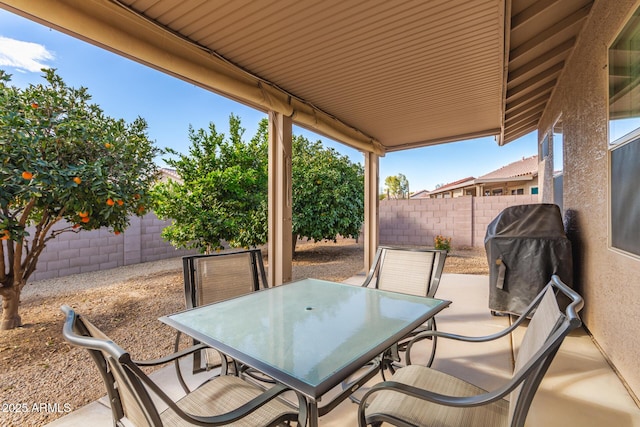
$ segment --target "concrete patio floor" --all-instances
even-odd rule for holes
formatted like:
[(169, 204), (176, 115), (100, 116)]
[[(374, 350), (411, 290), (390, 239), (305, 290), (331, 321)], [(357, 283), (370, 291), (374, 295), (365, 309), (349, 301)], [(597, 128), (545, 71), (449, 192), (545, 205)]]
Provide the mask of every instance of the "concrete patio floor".
[[(630, 395), (622, 382), (607, 362), (589, 336), (582, 328), (566, 338), (540, 387), (532, 404), (527, 421), (527, 427), (590, 427), (610, 426), (623, 427), (640, 426), (640, 409)], [(453, 301), (452, 305), (437, 316), (439, 330), (466, 335), (487, 335), (506, 328), (511, 318), (491, 316), (488, 306), (488, 277), (456, 274), (443, 274), (437, 297)], [(520, 342), (523, 327), (512, 338), (506, 337), (491, 343), (467, 343), (449, 340), (439, 340), (437, 355), (433, 367), (467, 380), (485, 389), (491, 389), (508, 377), (512, 369), (514, 344)], [(74, 427), (79, 426), (108, 427), (113, 425), (111, 413), (105, 397), (46, 425), (50, 427)], [(320, 425), (327, 427), (351, 427), (357, 425), (356, 416), (357, 405), (347, 400), (330, 413), (320, 419)], [(174, 398), (178, 399), (183, 393), (175, 378), (174, 369), (172, 365), (154, 373), (152, 377)], [(365, 276), (355, 276), (346, 282), (353, 284), (361, 284)], [(189, 378), (192, 385), (201, 382), (202, 378)], [(379, 376), (372, 380), (372, 385), (382, 380)]]

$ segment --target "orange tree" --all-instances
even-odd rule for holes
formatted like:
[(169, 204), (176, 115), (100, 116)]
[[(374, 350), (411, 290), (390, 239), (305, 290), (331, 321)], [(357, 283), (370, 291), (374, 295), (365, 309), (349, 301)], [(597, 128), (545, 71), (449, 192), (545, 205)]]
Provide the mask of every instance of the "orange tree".
[(154, 187), (154, 211), (160, 219), (171, 219), (171, 224), (162, 231), (162, 237), (176, 247), (191, 248), (206, 252), (223, 247), (224, 241), (233, 247), (249, 247), (265, 243), (267, 234), (267, 162), (266, 123), (262, 123), (256, 136), (247, 143), (243, 141), (244, 130), (237, 116), (231, 115), (229, 119), (229, 137), (218, 132), (214, 124), (210, 123), (208, 131), (189, 129), (191, 144), (188, 154), (180, 154), (170, 149), (166, 152), (172, 156), (164, 160), (180, 177), (180, 181), (169, 180)]
[(362, 165), (351, 162), (347, 156), (341, 155), (334, 149), (324, 147), (320, 141), (312, 142), (302, 136), (294, 136), (292, 150), (292, 193), (293, 197), (292, 218), (293, 244), (300, 238), (316, 241), (327, 240), (336, 240), (337, 236), (358, 238), (364, 219), (364, 171)]
[[(267, 241), (267, 172), (268, 120), (261, 120), (256, 135), (246, 144), (242, 138), (244, 132), (238, 117), (232, 115), (229, 120), (229, 138), (217, 132), (214, 124), (210, 124), (209, 131), (190, 129), (191, 147), (188, 154), (169, 153), (178, 157), (164, 160), (180, 175), (181, 182), (171, 181), (157, 185), (154, 189), (154, 211), (159, 217), (172, 220), (172, 225), (164, 229), (162, 234), (174, 247), (195, 248), (205, 252), (222, 247), (224, 240), (234, 247), (245, 247), (263, 244)], [(292, 150), (293, 224), (294, 244), (298, 237), (315, 240), (335, 240), (337, 236), (357, 237), (362, 226), (364, 211), (364, 172), (361, 164), (355, 164), (332, 148), (324, 148), (320, 142), (313, 143), (302, 136), (294, 136)]]
[(23, 90), (10, 85), (10, 76), (0, 69), (0, 178), (2, 182), (0, 193), (0, 294), (2, 298), (2, 316), (0, 330), (11, 329), (21, 325), (19, 313), (20, 293), (29, 277), (36, 269), (38, 258), (49, 241), (62, 233), (108, 227), (115, 233), (120, 233), (128, 226), (130, 214), (142, 215), (149, 204), (149, 187), (158, 177), (154, 160), (157, 150), (146, 134), (147, 124), (141, 117), (129, 123), (106, 116), (98, 106), (89, 102), (91, 98), (86, 88), (72, 88), (67, 86), (54, 70), (43, 70), (46, 84), (30, 85)]

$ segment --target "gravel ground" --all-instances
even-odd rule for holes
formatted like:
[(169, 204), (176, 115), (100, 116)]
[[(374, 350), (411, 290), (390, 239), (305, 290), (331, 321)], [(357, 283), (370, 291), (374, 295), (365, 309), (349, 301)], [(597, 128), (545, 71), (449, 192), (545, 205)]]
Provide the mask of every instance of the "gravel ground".
[[(116, 342), (129, 351), (134, 359), (147, 359), (160, 357), (172, 352), (175, 331), (157, 320), (158, 316), (184, 309), (184, 302), (181, 258), (166, 260), (36, 282), (27, 285), (22, 294), (21, 315), (25, 326), (13, 330), (0, 332), (0, 426), (42, 426), (105, 395), (104, 387), (93, 363), (86, 352), (69, 346), (61, 336), (63, 316), (59, 309), (62, 304), (67, 304), (90, 319)], [(362, 271), (363, 244), (350, 239), (342, 239), (335, 243), (299, 243), (294, 260), (293, 279), (312, 277), (341, 281)], [(483, 250), (453, 250), (447, 259), (445, 272), (476, 274), (488, 274)]]

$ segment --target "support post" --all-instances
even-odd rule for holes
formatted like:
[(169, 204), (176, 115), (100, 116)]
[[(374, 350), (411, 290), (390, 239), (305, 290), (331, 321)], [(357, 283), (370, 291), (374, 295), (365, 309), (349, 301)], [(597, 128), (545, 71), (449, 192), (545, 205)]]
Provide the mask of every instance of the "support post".
[(291, 167), (292, 163), (292, 122), (291, 118), (272, 111), (269, 115), (269, 132), (268, 177), (269, 181), (268, 194), (268, 273), (270, 286), (276, 286), (291, 281), (292, 277), (292, 175)]
[(365, 194), (364, 207), (365, 211), (364, 216), (364, 265), (365, 271), (368, 271), (373, 262), (379, 243), (379, 198), (378, 194), (379, 178), (379, 156), (370, 152), (364, 152), (365, 164)]

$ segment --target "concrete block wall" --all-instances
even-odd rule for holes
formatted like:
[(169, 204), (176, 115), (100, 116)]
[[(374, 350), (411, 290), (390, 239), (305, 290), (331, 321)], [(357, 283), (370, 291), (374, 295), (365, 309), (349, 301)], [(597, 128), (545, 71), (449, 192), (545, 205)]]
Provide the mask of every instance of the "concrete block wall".
[(435, 236), (440, 235), (452, 238), (452, 246), (465, 247), (483, 247), (487, 224), (505, 208), (509, 206), (534, 203), (538, 203), (538, 195), (502, 196), (478, 197), (468, 196), (455, 198), (439, 199), (426, 199), (382, 200), (379, 205), (380, 225), (380, 245), (390, 245), (433, 246)]
[[(177, 250), (159, 236), (162, 230), (169, 222), (159, 220), (152, 212), (142, 217), (130, 217), (130, 227), (118, 236), (106, 229), (87, 231), (82, 231), (78, 233), (64, 233), (49, 242), (39, 258), (37, 268), (28, 281), (40, 280), (87, 272), (109, 269), (134, 264), (193, 254), (194, 250)], [(62, 228), (66, 225), (61, 223), (57, 228)]]
[[(508, 206), (538, 202), (538, 196), (517, 196), (465, 197), (442, 199), (384, 200), (380, 202), (380, 243), (386, 245), (433, 246), (436, 234), (451, 237), (453, 247), (483, 247), (487, 224), (501, 211)], [(59, 277), (182, 256), (195, 253), (195, 251), (177, 250), (161, 238), (160, 233), (169, 223), (160, 220), (151, 212), (143, 217), (131, 217), (129, 228), (118, 236), (106, 229), (62, 234), (50, 241), (40, 257), (37, 268), (29, 281)]]
[(473, 229), (475, 246), (483, 247), (487, 226), (501, 211), (510, 206), (540, 203), (538, 195), (506, 195), (504, 196), (480, 197), (475, 197), (474, 206), (474, 220)]

